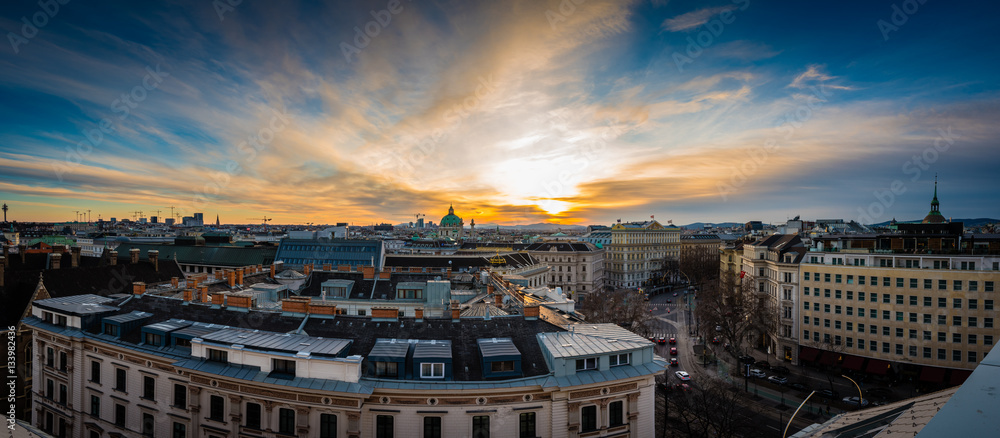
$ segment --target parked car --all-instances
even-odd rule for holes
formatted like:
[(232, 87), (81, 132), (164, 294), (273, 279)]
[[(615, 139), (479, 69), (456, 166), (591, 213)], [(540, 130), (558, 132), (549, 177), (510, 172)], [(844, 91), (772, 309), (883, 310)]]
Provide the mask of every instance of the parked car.
[[(851, 396), (849, 397), (845, 397), (841, 400), (845, 403), (855, 406), (859, 406), (859, 396)], [(869, 399), (860, 399), (860, 407), (867, 407), (869, 404)]]
[(718, 344), (720, 341), (718, 337), (716, 336), (717, 337), (713, 337), (712, 342), (714, 344)]
[(756, 369), (752, 369), (748, 372), (750, 377), (761, 378), (765, 378), (768, 376), (762, 370)]
[(676, 344), (676, 338), (672, 337), (668, 340), (669, 345), (670, 344)]
[(755, 364), (755, 360), (752, 356), (746, 355), (739, 357), (739, 361), (742, 363), (747, 364)]
[(687, 372), (683, 371), (676, 371), (675, 374), (681, 381), (690, 381), (691, 379), (690, 375)]
[(770, 364), (767, 362), (756, 362), (755, 365), (758, 368), (764, 370), (770, 370), (771, 368)]
[(779, 374), (786, 375), (790, 373), (790, 371), (787, 367), (783, 366), (775, 366), (771, 368), (771, 372), (772, 371)]
[(670, 361), (670, 366), (679, 366), (679, 363), (677, 358), (671, 358)]
[(831, 399), (835, 399), (840, 397), (839, 392), (834, 390), (827, 389), (824, 389), (816, 391), (816, 395), (820, 397)]
[(679, 391), (682, 392), (686, 392), (690, 390), (690, 385), (682, 383), (679, 383), (674, 385), (674, 389)]
[(672, 347), (671, 349), (670, 347), (670, 355), (677, 355), (678, 353), (678, 351), (676, 347)]
[(675, 297), (679, 296), (678, 295), (678, 293), (674, 292), (673, 295)]
[(768, 381), (775, 384), (782, 385), (786, 384), (789, 380), (785, 377), (775, 376), (770, 376), (769, 378), (768, 376)]
[(803, 384), (796, 382), (794, 382), (787, 385), (791, 388), (795, 390), (804, 391), (806, 390), (806, 388)]

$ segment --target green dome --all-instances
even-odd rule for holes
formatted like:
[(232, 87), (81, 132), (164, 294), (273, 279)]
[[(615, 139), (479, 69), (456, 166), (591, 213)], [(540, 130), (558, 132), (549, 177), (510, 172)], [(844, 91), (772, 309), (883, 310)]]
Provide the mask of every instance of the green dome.
[(448, 214), (442, 218), (439, 224), (439, 227), (458, 227), (462, 226), (462, 219), (454, 214), (454, 207), (450, 205)]

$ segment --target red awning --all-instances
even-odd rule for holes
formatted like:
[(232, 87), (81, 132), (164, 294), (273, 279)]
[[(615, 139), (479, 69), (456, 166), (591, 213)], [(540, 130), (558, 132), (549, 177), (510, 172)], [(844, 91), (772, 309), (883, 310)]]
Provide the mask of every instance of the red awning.
[(967, 378), (971, 375), (972, 371), (968, 370), (961, 370), (951, 369), (951, 375), (949, 380), (949, 384), (954, 385), (958, 385), (964, 383)]
[(943, 368), (926, 366), (922, 368), (919, 378), (920, 381), (928, 382), (933, 383), (940, 383), (944, 381), (945, 369)]
[(842, 367), (856, 371), (860, 371), (864, 362), (865, 358), (858, 356), (849, 355), (845, 355), (842, 365)]
[(880, 375), (884, 375), (887, 373), (889, 366), (889, 362), (883, 360), (873, 359), (869, 359), (868, 365), (865, 370), (866, 372)]
[(823, 365), (833, 365), (836, 361), (839, 355), (833, 352), (826, 351), (822, 353), (819, 359), (819, 363)]
[(821, 352), (820, 350), (811, 347), (807, 347), (803, 346), (801, 349), (799, 356), (800, 360), (809, 361), (814, 361)]

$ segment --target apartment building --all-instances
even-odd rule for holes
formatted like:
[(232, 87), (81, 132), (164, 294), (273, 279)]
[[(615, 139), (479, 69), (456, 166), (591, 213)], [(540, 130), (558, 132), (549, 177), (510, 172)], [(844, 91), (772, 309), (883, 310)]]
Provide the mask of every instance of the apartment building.
[(607, 250), (605, 269), (606, 283), (613, 288), (639, 288), (649, 279), (656, 275), (663, 267), (665, 260), (679, 260), (680, 250), (680, 227), (665, 227), (655, 220), (641, 222), (617, 223), (611, 227), (611, 243), (606, 246)]
[(757, 241), (745, 243), (742, 247), (742, 272), (744, 272), (744, 281), (754, 281), (755, 290), (764, 295), (769, 299), (771, 309), (777, 322), (776, 332), (763, 334), (756, 344), (761, 347), (769, 354), (781, 360), (794, 361), (798, 349), (797, 322), (797, 315), (799, 292), (799, 266), (807, 251), (799, 235), (781, 235), (775, 234)]
[(378, 309), (369, 317), (337, 315), (326, 305), (313, 308), (308, 300), (283, 300), (281, 313), (248, 309), (249, 301), (230, 299), (222, 306), (151, 295), (138, 294), (120, 299), (87, 295), (35, 301), (25, 325), (31, 330), (38, 365), (32, 371), (38, 386), (33, 424), (54, 436), (113, 437), (129, 436), (280, 437), (558, 437), (653, 436), (654, 378), (665, 371), (665, 362), (654, 354), (652, 342), (612, 324), (573, 325), (568, 331), (539, 318), (538, 306), (525, 306), (523, 315), (487, 318), (460, 318), (457, 309), (448, 318), (399, 318), (397, 308)]
[(604, 262), (605, 250), (589, 243), (583, 242), (537, 242), (527, 246), (524, 250), (534, 258), (549, 266), (549, 270), (545, 275), (545, 285), (550, 288), (561, 287), (563, 291), (582, 303), (586, 298), (587, 294), (603, 287), (604, 283)]

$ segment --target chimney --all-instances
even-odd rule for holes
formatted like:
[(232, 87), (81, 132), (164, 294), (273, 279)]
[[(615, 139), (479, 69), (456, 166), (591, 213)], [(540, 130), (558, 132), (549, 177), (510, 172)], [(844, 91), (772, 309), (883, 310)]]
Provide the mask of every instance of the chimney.
[(118, 252), (114, 250), (110, 250), (109, 253), (110, 261), (110, 265), (113, 266), (117, 265), (118, 256)]
[(183, 301), (186, 302), (191, 302), (194, 297), (193, 298), (194, 292), (194, 291), (190, 289), (184, 289), (183, 292)]
[(446, 278), (448, 278), (450, 279), (452, 275), (452, 268), (449, 266), (446, 271)]
[(363, 266), (361, 268), (363, 275), (363, 279), (374, 279), (375, 277), (375, 271), (374, 267), (368, 266)]
[(500, 307), (502, 306), (503, 299), (503, 295), (499, 294), (494, 294), (495, 306)]
[(227, 279), (227, 283), (230, 288), (234, 288), (236, 283), (236, 276), (234, 271), (232, 270), (226, 270), (225, 273)]
[(171, 284), (172, 288), (178, 288), (179, 286), (179, 277), (172, 277), (171, 280)]
[(61, 254), (65, 252), (65, 245), (61, 244), (55, 244), (51, 246), (51, 248), (53, 253), (57, 253)]
[(240, 285), (241, 286), (243, 285), (244, 269), (242, 268), (237, 268), (236, 271), (236, 283)]
[(4, 283), (5, 269), (7, 261), (7, 258), (4, 256), (0, 256), (0, 288), (4, 287)]
[(272, 280), (275, 276), (275, 271), (276, 269), (274, 264), (273, 264), (271, 265), (270, 266), (270, 278), (272, 278)]
[(399, 312), (398, 308), (394, 307), (372, 307), (372, 319), (388, 320), (397, 321)]
[(133, 285), (133, 294), (136, 295), (141, 295), (145, 293), (146, 285), (144, 282), (134, 282)]
[(332, 271), (332, 264), (324, 264), (323, 267), (323, 271)]
[(460, 310), (459, 305), (456, 300), (453, 300), (451, 304), (451, 312), (452, 322), (456, 323), (460, 321)]
[(416, 322), (423, 322), (424, 310), (422, 307), (419, 307), (415, 309), (415, 318)]
[(26, 263), (25, 262), (26, 250), (27, 249), (25, 244), (19, 244), (18, 247), (19, 252), (22, 264)]
[(80, 263), (81, 247), (77, 246), (70, 247), (71, 255), (71, 267), (78, 267)]
[(304, 270), (303, 274), (307, 276), (311, 273), (313, 266), (312, 264), (305, 264), (304, 266)]
[(159, 251), (157, 250), (150, 250), (147, 252), (149, 260), (154, 266), (154, 270), (158, 272), (158, 255)]
[(197, 288), (198, 286), (198, 278), (196, 277), (192, 277), (188, 279), (187, 280), (187, 286), (193, 288)]
[(130, 259), (130, 263), (133, 264), (137, 264), (139, 260), (139, 256), (140, 250), (137, 248), (133, 248), (129, 250)]
[(55, 252), (50, 254), (51, 258), (51, 264), (50, 269), (60, 269), (61, 265), (61, 261), (62, 253), (59, 253)]
[(201, 301), (206, 301), (208, 300), (208, 286), (204, 285), (200, 286), (199, 285), (197, 289), (198, 293), (197, 295)]
[(217, 305), (222, 306), (226, 305), (226, 292), (219, 292), (217, 293), (213, 293), (211, 297), (211, 302), (213, 306)]
[(523, 312), (523, 316), (525, 320), (537, 320), (539, 317), (539, 307), (536, 303), (536, 305), (528, 305), (524, 306)]

